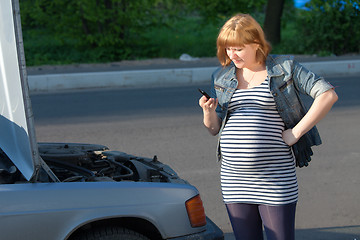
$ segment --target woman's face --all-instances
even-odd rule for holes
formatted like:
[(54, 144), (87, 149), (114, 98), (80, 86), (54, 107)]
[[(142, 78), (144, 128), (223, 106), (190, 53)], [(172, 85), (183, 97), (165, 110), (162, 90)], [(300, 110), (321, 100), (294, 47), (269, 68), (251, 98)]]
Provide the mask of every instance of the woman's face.
[(231, 61), (234, 63), (237, 68), (250, 68), (258, 63), (256, 60), (256, 52), (258, 48), (258, 44), (245, 44), (244, 46), (238, 47), (228, 47), (226, 48), (226, 52)]

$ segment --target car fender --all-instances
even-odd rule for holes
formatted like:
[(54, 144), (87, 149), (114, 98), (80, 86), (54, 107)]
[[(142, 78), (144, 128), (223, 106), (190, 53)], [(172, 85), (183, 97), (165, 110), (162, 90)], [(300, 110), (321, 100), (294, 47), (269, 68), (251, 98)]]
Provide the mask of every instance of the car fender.
[[(196, 188), (187, 184), (158, 183), (144, 182), (74, 182), (72, 183), (35, 183), (4, 185), (0, 185), (0, 230), (6, 239), (16, 239), (35, 234), (40, 239), (47, 236), (49, 230), (53, 235), (56, 228), (56, 239), (63, 239), (78, 228), (89, 222), (112, 218), (129, 217), (141, 218), (152, 223), (164, 238), (179, 236), (199, 232), (203, 228), (191, 228), (185, 206), (185, 201), (199, 194)], [(23, 227), (23, 232), (16, 232), (16, 228), (21, 223)], [(36, 221), (29, 222), (30, 217)], [(9, 202), (14, 203), (9, 206)]]

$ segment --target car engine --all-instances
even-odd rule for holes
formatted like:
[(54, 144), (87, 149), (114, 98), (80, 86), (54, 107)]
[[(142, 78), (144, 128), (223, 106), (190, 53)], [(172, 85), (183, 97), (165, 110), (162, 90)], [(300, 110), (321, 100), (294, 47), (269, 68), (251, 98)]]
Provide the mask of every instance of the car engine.
[[(111, 151), (107, 146), (92, 144), (70, 143), (38, 143), (39, 154), (48, 166), (61, 182), (88, 182), (111, 181), (161, 182), (186, 183), (183, 179), (179, 178), (175, 171), (168, 166), (158, 161), (157, 156), (150, 158), (139, 157), (131, 155), (118, 151)], [(0, 174), (0, 183), (15, 183), (24, 181), (20, 174), (7, 158), (4, 152), (0, 152), (1, 157)], [(46, 182), (50, 181), (43, 171), (37, 181), (42, 182)]]

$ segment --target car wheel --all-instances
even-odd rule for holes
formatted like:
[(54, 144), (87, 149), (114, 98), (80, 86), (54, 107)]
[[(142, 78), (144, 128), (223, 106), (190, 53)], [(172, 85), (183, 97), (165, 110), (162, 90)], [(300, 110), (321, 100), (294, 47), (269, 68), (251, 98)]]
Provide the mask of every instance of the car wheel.
[(139, 233), (129, 229), (121, 227), (101, 227), (103, 228), (98, 228), (93, 230), (87, 231), (77, 238), (74, 239), (78, 240), (150, 240), (147, 237)]

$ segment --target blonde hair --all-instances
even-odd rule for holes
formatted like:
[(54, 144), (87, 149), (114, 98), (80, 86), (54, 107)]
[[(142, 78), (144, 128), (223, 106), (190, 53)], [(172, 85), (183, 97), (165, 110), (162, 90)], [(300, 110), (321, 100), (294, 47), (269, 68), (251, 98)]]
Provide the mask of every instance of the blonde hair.
[(270, 43), (266, 41), (264, 32), (260, 25), (254, 18), (247, 14), (237, 14), (231, 18), (224, 24), (219, 33), (217, 40), (217, 56), (222, 66), (226, 66), (230, 64), (231, 61), (226, 52), (226, 47), (241, 47), (247, 44), (257, 43), (260, 46), (256, 52), (256, 60), (260, 63), (264, 63), (271, 49)]

